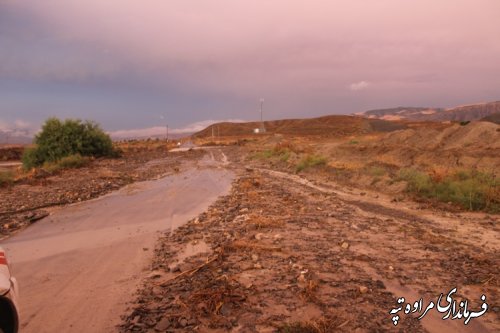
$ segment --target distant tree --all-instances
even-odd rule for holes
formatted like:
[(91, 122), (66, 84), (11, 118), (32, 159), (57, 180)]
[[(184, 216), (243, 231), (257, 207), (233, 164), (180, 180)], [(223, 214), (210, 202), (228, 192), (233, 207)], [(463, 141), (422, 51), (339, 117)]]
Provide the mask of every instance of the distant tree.
[(65, 157), (71, 155), (92, 156), (96, 157), (105, 156), (113, 156), (115, 153), (111, 139), (100, 127), (97, 123), (90, 121), (83, 121), (76, 119), (69, 119), (62, 121), (57, 118), (48, 118), (44, 124), (40, 133), (36, 135), (34, 142), (37, 146), (31, 149), (27, 149), (23, 156), (23, 165), (27, 169), (41, 165), (46, 162), (56, 162)]

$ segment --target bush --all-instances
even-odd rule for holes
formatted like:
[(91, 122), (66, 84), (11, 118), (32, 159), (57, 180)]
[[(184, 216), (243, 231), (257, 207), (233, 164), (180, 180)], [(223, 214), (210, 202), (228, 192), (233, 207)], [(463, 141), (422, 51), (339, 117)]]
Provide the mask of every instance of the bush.
[(59, 171), (63, 169), (75, 168), (79, 168), (87, 165), (91, 160), (87, 157), (83, 157), (78, 154), (74, 155), (71, 155), (63, 158), (56, 162), (45, 162), (43, 165), (43, 169), (49, 173), (54, 173)]
[(301, 160), (300, 160), (296, 167), (296, 171), (297, 173), (302, 171), (308, 168), (316, 166), (326, 165), (327, 161), (325, 157), (317, 155), (308, 155)]
[(464, 208), (470, 210), (484, 210), (494, 212), (500, 212), (500, 181), (494, 175), (476, 171), (460, 171), (446, 175), (441, 178), (433, 178), (427, 174), (413, 169), (401, 169), (399, 175), (399, 179), (407, 181), (407, 190), (420, 196), (446, 202), (450, 202), (458, 204)]
[(28, 170), (40, 165), (43, 164), (43, 160), (38, 149), (34, 148), (27, 148), (24, 152), (22, 156), (22, 162), (24, 169)]
[(63, 158), (71, 155), (92, 156), (96, 157), (107, 156), (115, 156), (116, 152), (114, 151), (112, 142), (109, 136), (101, 130), (98, 124), (90, 121), (83, 122), (79, 120), (68, 119), (63, 122), (56, 118), (50, 118), (44, 124), (41, 131), (35, 138), (36, 148), (26, 150), (22, 157), (24, 169), (28, 169), (48, 163), (58, 162)]
[(284, 147), (281, 145), (277, 145), (273, 148), (258, 152), (254, 154), (254, 158), (261, 159), (267, 159), (276, 158), (283, 162), (287, 162), (289, 159), (291, 155), (291, 151), (288, 147)]

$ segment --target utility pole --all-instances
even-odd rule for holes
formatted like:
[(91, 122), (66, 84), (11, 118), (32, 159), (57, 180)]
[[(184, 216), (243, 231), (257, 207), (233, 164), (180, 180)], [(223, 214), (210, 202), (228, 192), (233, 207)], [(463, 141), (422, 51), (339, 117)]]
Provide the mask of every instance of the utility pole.
[(264, 133), (266, 130), (264, 126), (263, 119), (263, 108), (264, 98), (261, 98), (260, 101), (260, 128), (259, 132)]
[(168, 123), (166, 126), (166, 140), (168, 143), (169, 130)]

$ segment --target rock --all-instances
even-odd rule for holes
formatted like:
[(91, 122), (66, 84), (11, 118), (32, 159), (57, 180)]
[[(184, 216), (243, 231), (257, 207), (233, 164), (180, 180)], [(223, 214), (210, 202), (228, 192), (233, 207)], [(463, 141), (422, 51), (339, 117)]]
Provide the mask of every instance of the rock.
[(360, 293), (363, 294), (367, 293), (368, 292), (368, 288), (365, 286), (360, 286), (359, 289)]
[(239, 266), (242, 271), (250, 270), (250, 269), (254, 268), (254, 265), (250, 264), (252, 263), (247, 263), (245, 262), (239, 265)]
[(150, 274), (149, 273), (147, 277), (151, 279), (155, 279), (159, 278), (163, 276), (163, 273), (160, 271), (154, 270), (156, 271), (152, 271)]
[(341, 245), (342, 248), (344, 249), (348, 249), (349, 248), (349, 244), (347, 242), (343, 242)]
[(227, 316), (231, 315), (231, 309), (229, 305), (225, 303), (220, 307), (219, 313), (223, 316), (227, 317)]
[(253, 261), (258, 261), (259, 257), (257, 254), (252, 254), (252, 256), (251, 257)]
[(179, 321), (179, 325), (182, 327), (186, 327), (188, 324), (188, 320), (185, 318), (181, 318)]
[(137, 315), (132, 319), (131, 324), (136, 325), (137, 325), (141, 317), (138, 315)]
[(389, 267), (388, 267), (390, 271), (393, 271), (394, 269), (394, 267), (390, 265)]
[(250, 210), (247, 208), (243, 208), (239, 210), (239, 213), (244, 214), (242, 213), (246, 213)]
[(263, 233), (259, 233), (254, 236), (256, 240), (260, 240), (258, 241), (262, 240), (263, 236), (264, 237)]
[(156, 324), (155, 329), (158, 332), (163, 332), (165, 331), (171, 326), (169, 318), (163, 318)]
[(262, 265), (258, 263), (256, 263), (256, 265), (255, 263), (253, 267), (256, 269), (262, 269)]
[(277, 234), (273, 236), (274, 241), (277, 242), (282, 240), (283, 238), (284, 237), (280, 234)]
[(297, 279), (298, 283), (302, 284), (306, 282), (306, 279), (304, 274), (300, 274)]

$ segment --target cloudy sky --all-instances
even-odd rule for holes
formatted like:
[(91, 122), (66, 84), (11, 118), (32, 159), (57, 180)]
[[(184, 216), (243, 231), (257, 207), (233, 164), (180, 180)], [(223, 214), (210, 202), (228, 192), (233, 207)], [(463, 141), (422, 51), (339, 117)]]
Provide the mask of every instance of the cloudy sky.
[(134, 130), (161, 126), (167, 122), (172, 129), (206, 125), (207, 121), (231, 119), (252, 120), (259, 117), (259, 98), (264, 97), (265, 118), (274, 119), (351, 113), (376, 108), (399, 106), (436, 106), (445, 107), (500, 99), (500, 0), (488, 0), (197, 0), (0, 0), (0, 128), (36, 128), (49, 116), (97, 120), (108, 131)]

